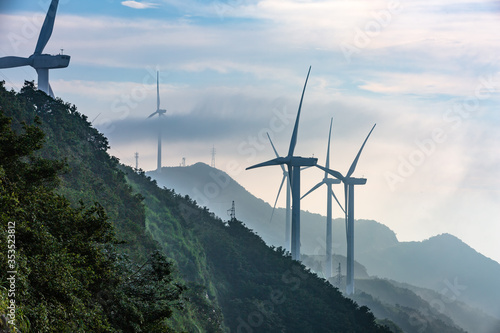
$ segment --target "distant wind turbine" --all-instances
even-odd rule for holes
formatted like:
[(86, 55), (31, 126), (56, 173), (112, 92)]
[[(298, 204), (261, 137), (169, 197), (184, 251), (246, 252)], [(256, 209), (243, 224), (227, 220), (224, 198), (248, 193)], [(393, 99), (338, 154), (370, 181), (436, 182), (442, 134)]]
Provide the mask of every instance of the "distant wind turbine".
[[(282, 163), (281, 166), (283, 172), (283, 176), (278, 192), (273, 208), (271, 219), (272, 220), (277, 202), (282, 188), (285, 181), (287, 185), (286, 190), (286, 210), (285, 231), (285, 248), (290, 250), (290, 235), (291, 231), (290, 229), (291, 225), (290, 221), (291, 201), (290, 202), (291, 196), (291, 189), (289, 175), (286, 169)], [(280, 157), (268, 133), (267, 134), (268, 138), (274, 151), (277, 158)]]
[(11, 68), (29, 65), (35, 69), (38, 75), (38, 89), (43, 91), (52, 97), (54, 97), (52, 89), (49, 83), (49, 69), (64, 68), (68, 66), (70, 61), (70, 56), (61, 54), (56, 55), (42, 54), (43, 51), (52, 34), (58, 4), (59, 0), (52, 0), (47, 13), (33, 54), (27, 58), (14, 56), (9, 56), (0, 58), (0, 68)]
[(311, 68), (310, 66), (309, 69), (304, 86), (299, 106), (296, 120), (287, 157), (279, 157), (247, 168), (247, 170), (260, 167), (274, 165), (282, 165), (286, 164), (288, 168), (288, 174), (292, 176), (291, 180), (292, 194), (292, 215), (291, 238), (291, 245), (292, 259), (296, 260), (300, 260), (300, 172), (302, 166), (315, 166), (317, 163), (317, 158), (305, 158), (298, 156), (293, 156), (294, 151), (297, 141), (298, 129), (301, 109), (304, 95)]
[(368, 139), (376, 125), (375, 123), (362, 145), (359, 151), (345, 176), (343, 176), (340, 172), (324, 167), (317, 165), (317, 167), (328, 173), (338, 179), (341, 180), (344, 185), (345, 199), (346, 225), (347, 243), (347, 261), (346, 292), (349, 296), (354, 293), (354, 185), (362, 185), (366, 184), (367, 178), (356, 178), (351, 176), (355, 170), (358, 161), (361, 153)]
[[(161, 172), (161, 168), (162, 164), (161, 159), (162, 149), (161, 144), (162, 146), (162, 126), (161, 122), (159, 122), (158, 143), (157, 164), (157, 172)], [(154, 115), (158, 114), (159, 120), (166, 113), (166, 109), (160, 109), (160, 105), (159, 86), (159, 74), (157, 71), (157, 109), (155, 112), (148, 116), (148, 119), (154, 116)]]
[[(323, 185), (326, 185), (327, 189), (327, 206), (326, 229), (326, 262), (325, 260), (326, 278), (332, 277), (332, 271), (333, 267), (332, 262), (332, 254), (333, 256), (332, 247), (332, 198), (334, 198), (344, 213), (345, 213), (344, 209), (333, 192), (332, 187), (333, 184), (340, 184), (341, 181), (338, 179), (328, 177), (328, 174), (325, 170), (325, 174), (323, 180), (321, 181), (312, 188), (307, 193), (303, 195), (301, 199), (303, 198)], [(330, 168), (330, 146), (333, 118), (331, 118), (327, 149), (326, 163), (325, 168)]]

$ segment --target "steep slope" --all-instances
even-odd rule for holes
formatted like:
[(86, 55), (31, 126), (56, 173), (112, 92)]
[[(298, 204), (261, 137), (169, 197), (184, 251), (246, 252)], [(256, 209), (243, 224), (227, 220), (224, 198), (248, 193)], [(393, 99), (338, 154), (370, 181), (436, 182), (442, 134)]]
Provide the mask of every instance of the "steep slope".
[[(155, 243), (145, 230), (145, 217), (140, 198), (132, 193), (121, 172), (117, 169), (118, 161), (106, 154), (107, 140), (93, 128), (75, 108), (36, 90), (32, 82), (28, 82), (18, 94), (6, 91), (0, 81), (0, 246), (0, 266), (7, 269), (7, 225), (13, 226), (9, 232), (9, 268), (16, 273), (0, 270), (0, 332), (131, 332), (168, 332), (167, 318), (171, 315), (173, 307), (181, 306), (180, 294), (184, 288), (181, 281), (177, 280), (171, 263), (159, 251)], [(10, 329), (4, 326), (7, 303), (12, 305), (8, 315), (13, 316)], [(13, 276), (7, 293), (7, 274)], [(65, 178), (59, 178), (61, 167), (66, 169)], [(73, 167), (81, 172), (71, 173)], [(99, 195), (104, 196), (99, 204)]]
[[(356, 224), (356, 241), (355, 246), (356, 260), (365, 266), (369, 274), (432, 289), (445, 295), (451, 299), (468, 303), (474, 307), (478, 307), (487, 314), (500, 318), (500, 282), (500, 264), (483, 256), (452, 235), (441, 235), (422, 242), (398, 242), (394, 232), (385, 226), (374, 221), (358, 220)], [(188, 167), (179, 167), (163, 168), (160, 174), (153, 172), (148, 172), (160, 185), (172, 188), (177, 192), (188, 195), (223, 218), (233, 199), (236, 204), (236, 216), (244, 221), (270, 245), (281, 246), (284, 241), (284, 231), (285, 209), (277, 209), (272, 222), (268, 222), (273, 209), (270, 205), (256, 198), (225, 173), (202, 163), (198, 163)], [(301, 211), (301, 219), (308, 227), (301, 230), (302, 253), (314, 255), (324, 253), (325, 249), (324, 237), (325, 217)], [(335, 219), (333, 229), (334, 253), (344, 255), (346, 247), (344, 220)]]

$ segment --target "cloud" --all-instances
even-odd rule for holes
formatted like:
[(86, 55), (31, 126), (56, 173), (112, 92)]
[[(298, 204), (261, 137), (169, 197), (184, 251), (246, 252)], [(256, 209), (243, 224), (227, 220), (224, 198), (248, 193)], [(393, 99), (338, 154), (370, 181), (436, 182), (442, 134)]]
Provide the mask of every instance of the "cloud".
[(158, 4), (151, 3), (147, 2), (129, 1), (122, 1), (121, 4), (127, 7), (133, 8), (136, 9), (141, 9), (154, 8), (158, 7)]

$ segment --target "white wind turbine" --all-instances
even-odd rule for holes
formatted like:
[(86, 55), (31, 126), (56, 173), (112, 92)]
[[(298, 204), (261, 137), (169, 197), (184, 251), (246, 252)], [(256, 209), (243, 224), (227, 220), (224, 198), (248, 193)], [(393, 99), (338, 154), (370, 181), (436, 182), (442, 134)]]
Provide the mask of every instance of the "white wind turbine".
[[(344, 213), (345, 213), (344, 209), (333, 192), (332, 187), (333, 184), (340, 184), (341, 181), (339, 179), (333, 178), (328, 177), (328, 174), (325, 170), (325, 174), (323, 179), (306, 193), (302, 197), (303, 198), (323, 185), (326, 185), (327, 189), (327, 205), (326, 228), (326, 259), (325, 263), (326, 277), (327, 279), (332, 277), (332, 257), (333, 253), (332, 248), (332, 198), (334, 198)], [(327, 149), (326, 162), (325, 168), (330, 169), (330, 146), (333, 118), (331, 118)]]
[(361, 153), (368, 139), (376, 125), (375, 123), (362, 145), (359, 151), (345, 176), (343, 176), (340, 172), (317, 165), (317, 167), (328, 173), (338, 179), (341, 180), (344, 185), (345, 199), (346, 225), (347, 245), (347, 261), (346, 292), (349, 296), (354, 293), (354, 217), (354, 185), (362, 185), (366, 184), (367, 178), (356, 178), (351, 176), (355, 170), (358, 161)]
[[(157, 172), (161, 172), (161, 168), (162, 164), (161, 160), (162, 148), (162, 125), (160, 120), (159, 124), (158, 141), (157, 166)], [(160, 109), (160, 105), (159, 86), (159, 74), (157, 71), (157, 108), (155, 112), (148, 116), (148, 119), (152, 117), (157, 114), (158, 114), (159, 120), (166, 113), (166, 109)]]
[(68, 66), (70, 61), (70, 56), (61, 54), (56, 55), (42, 54), (43, 50), (50, 38), (52, 33), (59, 0), (52, 0), (47, 13), (33, 54), (27, 58), (14, 56), (7, 56), (0, 59), (0, 68), (11, 68), (29, 65), (35, 69), (38, 75), (38, 89), (43, 91), (52, 97), (55, 97), (49, 83), (49, 69), (64, 68)]
[(265, 166), (278, 165), (282, 165), (286, 164), (288, 169), (288, 173), (291, 177), (292, 203), (291, 243), (291, 247), (292, 259), (296, 260), (300, 260), (300, 175), (301, 167), (306, 166), (315, 166), (317, 163), (317, 158), (304, 158), (300, 156), (293, 156), (294, 150), (297, 142), (298, 128), (302, 103), (311, 67), (309, 67), (300, 102), (288, 153), (287, 157), (278, 157), (274, 159), (248, 167), (246, 170)]

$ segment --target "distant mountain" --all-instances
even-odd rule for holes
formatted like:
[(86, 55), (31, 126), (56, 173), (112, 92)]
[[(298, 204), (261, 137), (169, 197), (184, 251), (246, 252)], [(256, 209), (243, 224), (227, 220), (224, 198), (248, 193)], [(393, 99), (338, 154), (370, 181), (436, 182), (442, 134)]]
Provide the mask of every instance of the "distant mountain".
[[(357, 260), (365, 264), (370, 274), (405, 282), (417, 286), (429, 288), (437, 291), (444, 297), (454, 300), (461, 300), (481, 309), (489, 314), (500, 318), (500, 266), (497, 262), (486, 257), (477, 252), (459, 239), (449, 234), (442, 234), (420, 242), (402, 242), (393, 246), (357, 256)], [(436, 300), (436, 307), (447, 307), (446, 303)]]
[[(394, 232), (386, 226), (371, 220), (357, 220), (355, 251), (357, 261), (366, 267), (368, 274), (431, 289), (454, 301), (462, 301), (479, 308), (487, 314), (500, 319), (500, 264), (482, 255), (452, 235), (447, 234), (436, 236), (421, 242), (399, 242)], [(155, 171), (146, 173), (163, 186), (173, 189), (178, 193), (189, 196), (203, 206), (207, 207), (221, 218), (225, 218), (233, 200), (236, 205), (236, 216), (263, 238), (268, 245), (284, 246), (285, 209), (277, 209), (271, 222), (272, 207), (267, 203), (255, 197), (224, 172), (202, 163), (198, 163), (191, 166), (162, 168), (161, 173)], [(302, 253), (312, 255), (323, 254), (325, 250), (325, 216), (302, 211), (301, 216), (302, 224), (308, 227), (301, 230)], [(346, 245), (344, 219), (334, 219), (334, 253), (345, 255)], [(437, 299), (433, 304), (437, 307), (442, 306)]]
[[(205, 206), (222, 219), (230, 219), (227, 212), (231, 207), (231, 203), (235, 200), (236, 210), (236, 217), (262, 237), (267, 244), (285, 247), (285, 218), (286, 210), (282, 208), (276, 208), (271, 222), (272, 207), (266, 202), (256, 197), (249, 192), (226, 173), (201, 162), (190, 166), (182, 167), (163, 167), (160, 174), (156, 171), (150, 171), (145, 174), (156, 180), (159, 186), (175, 190), (175, 192), (184, 195), (188, 195), (201, 206)], [(365, 244), (362, 248), (356, 248), (356, 251), (365, 251), (369, 252), (398, 244), (398, 241), (394, 232), (378, 222), (366, 220), (357, 220), (356, 242)], [(325, 252), (325, 239), (324, 235), (326, 226), (325, 217), (318, 214), (302, 211), (301, 218), (303, 224), (308, 226), (301, 229), (301, 252), (308, 254), (320, 254)], [(334, 253), (346, 255), (345, 223), (343, 219), (335, 219), (333, 229)]]
[[(447, 297), (433, 290), (391, 280), (368, 276), (366, 267), (355, 261), (356, 294), (349, 296), (359, 304), (370, 308), (377, 318), (388, 319), (400, 327), (406, 333), (434, 332), (438, 333), (449, 332), (465, 332), (462, 330), (473, 333), (500, 333), (500, 320), (488, 315), (479, 309), (452, 298)], [(346, 257), (339, 255), (334, 255), (333, 259), (334, 267), (338, 269), (338, 264), (341, 264), (340, 271), (341, 275), (340, 280), (337, 274), (329, 280), (331, 284), (337, 287), (341, 290), (345, 290), (345, 272), (342, 272), (342, 267), (345, 267)], [(324, 255), (303, 255), (302, 260), (305, 265), (321, 276), (322, 267), (325, 257)]]

